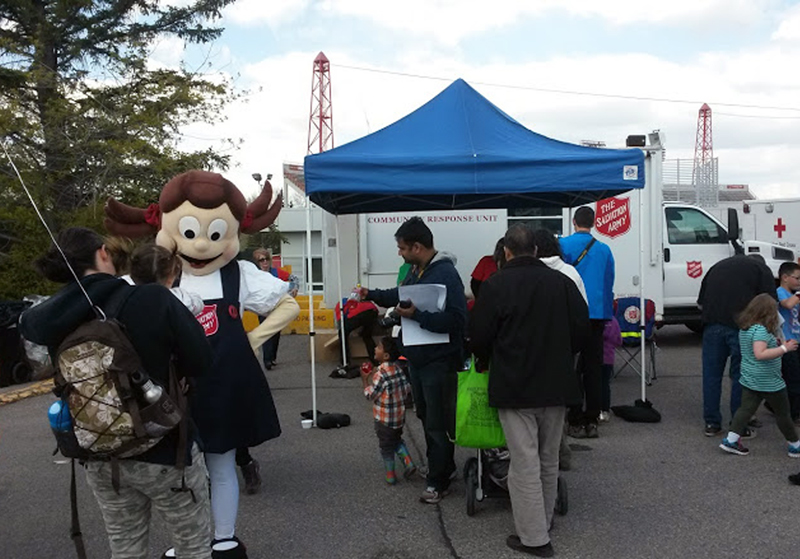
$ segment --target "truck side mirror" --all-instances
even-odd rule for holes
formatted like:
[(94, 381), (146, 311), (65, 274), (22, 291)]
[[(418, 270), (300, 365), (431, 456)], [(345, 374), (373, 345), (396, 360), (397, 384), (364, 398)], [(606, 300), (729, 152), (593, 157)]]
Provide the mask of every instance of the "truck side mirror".
[(728, 228), (727, 226), (728, 240), (731, 242), (737, 241), (739, 238), (739, 230), (738, 213), (735, 208), (728, 208)]

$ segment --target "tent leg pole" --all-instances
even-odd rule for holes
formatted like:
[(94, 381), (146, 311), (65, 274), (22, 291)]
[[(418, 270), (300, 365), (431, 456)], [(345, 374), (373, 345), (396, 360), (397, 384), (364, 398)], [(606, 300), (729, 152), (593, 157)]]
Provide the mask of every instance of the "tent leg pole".
[(334, 215), (335, 223), (336, 248), (337, 258), (337, 277), (338, 285), (339, 301), (336, 302), (340, 304), (340, 324), (339, 337), (341, 342), (342, 360), (342, 365), (346, 366), (349, 364), (346, 357), (347, 353), (346, 345), (347, 341), (345, 333), (345, 314), (344, 305), (341, 301), (341, 294), (343, 294), (342, 285), (341, 260), (340, 239), (340, 235), (338, 215)]
[(640, 310), (640, 339), (641, 371), (641, 401), (646, 402), (646, 379), (647, 371), (646, 348), (646, 341), (645, 337), (646, 311), (644, 280), (644, 223), (643, 219), (644, 215), (644, 202), (642, 190), (638, 190), (640, 223), (639, 230), (639, 274)]
[(309, 334), (311, 373), (312, 401), (312, 413), (313, 425), (317, 426), (317, 405), (315, 363), (315, 339), (313, 306), (314, 302), (312, 269), (311, 242), (311, 223), (310, 200), (306, 194), (306, 253), (307, 257), (306, 264), (306, 281), (308, 297), (309, 313)]

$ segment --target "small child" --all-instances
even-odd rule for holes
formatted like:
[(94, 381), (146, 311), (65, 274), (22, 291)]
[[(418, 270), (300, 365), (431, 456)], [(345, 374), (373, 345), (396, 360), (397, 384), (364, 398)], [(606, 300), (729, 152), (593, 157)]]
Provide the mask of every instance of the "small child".
[(385, 468), (385, 481), (392, 486), (396, 483), (395, 466), (395, 453), (401, 458), (405, 466), (404, 475), (406, 480), (416, 472), (416, 468), (402, 437), (405, 414), (405, 399), (412, 389), (398, 362), (399, 353), (395, 340), (388, 336), (384, 336), (374, 350), (375, 361), (379, 363), (377, 370), (363, 366), (361, 373), (365, 396), (373, 402), (373, 416), (381, 454)]
[(177, 254), (163, 247), (153, 244), (146, 244), (135, 249), (132, 255), (130, 265), (130, 276), (135, 285), (139, 285), (155, 283), (165, 286), (195, 315), (199, 314), (204, 308), (204, 304), (199, 295), (187, 291), (179, 287), (173, 287), (174, 282), (180, 275), (182, 267), (181, 262)]
[(788, 340), (779, 346), (777, 339), (780, 329), (776, 300), (765, 292), (753, 298), (739, 316), (738, 323), (740, 327), (739, 340), (741, 355), (741, 369), (739, 381), (742, 387), (742, 396), (741, 403), (731, 423), (730, 431), (718, 446), (723, 450), (733, 454), (744, 456), (749, 454), (749, 450), (741, 444), (741, 436), (745, 432), (748, 422), (764, 399), (773, 409), (778, 427), (788, 443), (788, 455), (793, 458), (800, 457), (800, 441), (791, 418), (786, 385), (781, 375), (781, 357), (791, 351), (796, 351), (799, 343), (795, 340)]
[(615, 348), (622, 346), (622, 339), (619, 324), (616, 318), (612, 317), (611, 320), (606, 321), (604, 326), (603, 339), (604, 347), (602, 373), (602, 401), (601, 410), (598, 421), (605, 422), (611, 421), (610, 408), (611, 398), (610, 393), (611, 380), (613, 376), (613, 371), (615, 360)]

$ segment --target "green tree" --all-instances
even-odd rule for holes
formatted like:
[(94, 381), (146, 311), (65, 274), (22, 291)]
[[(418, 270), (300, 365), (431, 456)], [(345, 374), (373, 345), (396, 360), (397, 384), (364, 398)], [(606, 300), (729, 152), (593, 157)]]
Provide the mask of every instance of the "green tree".
[[(181, 150), (179, 128), (194, 122), (215, 122), (222, 118), (222, 107), (236, 96), (228, 82), (211, 79), (189, 71), (184, 65), (176, 69), (157, 68), (148, 62), (155, 41), (175, 37), (189, 44), (204, 44), (217, 38), (223, 30), (213, 25), (223, 7), (235, 0), (196, 0), (171, 6), (160, 0), (6, 0), (0, 3), (0, 140), (11, 155), (44, 215), (55, 229), (83, 221), (79, 209), (98, 206), (110, 194), (130, 204), (143, 205), (156, 199), (164, 183), (177, 173), (194, 168), (226, 170), (230, 157), (213, 148), (191, 151)], [(0, 153), (0, 277), (8, 271), (8, 259), (30, 263), (34, 249), (47, 242), (42, 227), (19, 219), (33, 219), (28, 202), (2, 151)], [(14, 289), (0, 286), (0, 296), (12, 296)]]

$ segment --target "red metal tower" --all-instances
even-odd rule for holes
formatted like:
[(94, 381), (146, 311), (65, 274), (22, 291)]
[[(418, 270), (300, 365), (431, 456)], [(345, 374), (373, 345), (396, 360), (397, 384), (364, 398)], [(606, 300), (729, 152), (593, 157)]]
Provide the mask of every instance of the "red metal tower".
[(704, 103), (700, 109), (698, 115), (695, 151), (694, 156), (694, 168), (696, 173), (697, 168), (707, 165), (713, 160), (712, 120), (712, 112), (710, 107)]
[(705, 102), (700, 109), (698, 115), (692, 182), (696, 192), (697, 203), (702, 206), (716, 206), (718, 202), (718, 187), (717, 162), (713, 155), (712, 122), (712, 110)]
[(308, 139), (308, 154), (320, 153), (334, 147), (332, 103), (330, 69), (330, 61), (321, 51), (314, 60), (312, 78), (312, 89)]

